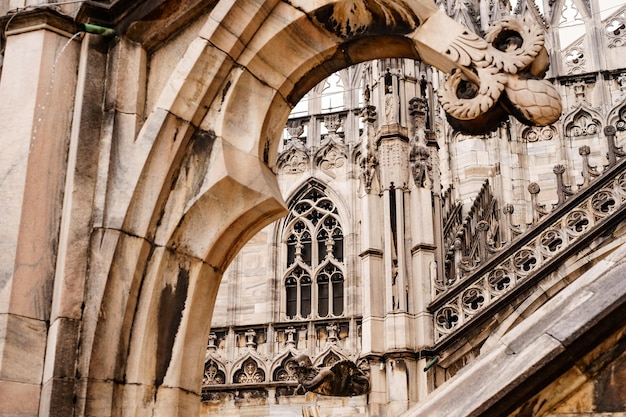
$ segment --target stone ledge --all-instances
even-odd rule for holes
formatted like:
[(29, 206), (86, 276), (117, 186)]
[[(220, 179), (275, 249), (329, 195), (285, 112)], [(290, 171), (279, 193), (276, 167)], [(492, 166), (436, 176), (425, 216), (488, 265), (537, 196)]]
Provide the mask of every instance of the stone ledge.
[(78, 25), (70, 18), (52, 9), (43, 7), (38, 9), (24, 11), (5, 16), (0, 21), (0, 25), (5, 28), (5, 36), (9, 36), (39, 30), (49, 30), (69, 38), (80, 31)]

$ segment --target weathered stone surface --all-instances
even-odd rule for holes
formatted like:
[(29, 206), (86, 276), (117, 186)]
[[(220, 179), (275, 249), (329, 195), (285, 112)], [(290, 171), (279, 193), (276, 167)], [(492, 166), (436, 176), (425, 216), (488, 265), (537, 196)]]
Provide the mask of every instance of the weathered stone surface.
[(0, 380), (5, 381), (11, 381), (29, 384), (41, 384), (44, 365), (43, 361), (45, 350), (47, 327), (45, 322), (16, 315), (3, 313), (0, 317)]
[[(50, 313), (50, 304), (62, 200), (73, 95), (62, 95), (63, 91), (73, 91), (76, 83), (76, 67), (77, 43), (50, 31), (39, 30), (25, 32), (11, 38), (4, 56), (16, 55), (16, 59), (3, 65), (0, 93), (4, 98), (0, 110), (0, 133), (5, 147), (2, 158), (3, 173), (2, 178), (3, 214), (0, 226), (2, 233), (2, 270), (0, 277), (2, 311), (10, 311), (29, 317), (47, 319)], [(9, 114), (16, 105), (22, 110), (17, 118)], [(57, 95), (63, 96), (58, 100), (52, 100)]]
[(52, 378), (52, 379), (45, 381), (41, 388), (41, 400), (39, 405), (40, 415), (59, 416), (64, 416), (71, 415), (74, 410), (74, 395), (75, 381), (72, 379), (62, 379)]
[(39, 416), (39, 403), (41, 388), (40, 383), (32, 384), (23, 383), (7, 380), (0, 380), (0, 394), (4, 400), (0, 402), (0, 414), (7, 417), (32, 417)]

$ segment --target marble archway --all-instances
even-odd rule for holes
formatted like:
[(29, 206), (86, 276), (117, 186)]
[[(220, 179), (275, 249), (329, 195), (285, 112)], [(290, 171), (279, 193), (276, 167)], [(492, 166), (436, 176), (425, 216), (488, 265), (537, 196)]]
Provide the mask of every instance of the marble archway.
[[(212, 310), (222, 273), (239, 248), (254, 233), (286, 212), (271, 169), (276, 160), (277, 140), (292, 106), (315, 84), (339, 68), (370, 59), (400, 56), (418, 58), (445, 71), (458, 70), (449, 87), (454, 91), (462, 80), (481, 87), (474, 96), (448, 97), (457, 120), (473, 120), (487, 113), (488, 120), (497, 120), (511, 108), (510, 102), (498, 104), (509, 78), (526, 69), (537, 76), (544, 70), (530, 67), (541, 55), (542, 45), (510, 56), (485, 42), (438, 11), (430, 1), (399, 2), (393, 1), (287, 2), (268, 0), (249, 2), (218, 2), (207, 18), (199, 36), (191, 42), (135, 140), (132, 162), (119, 169), (120, 175), (109, 179), (107, 195), (108, 227), (94, 233), (90, 274), (101, 284), (88, 288), (89, 307), (85, 311), (81, 338), (80, 387), (84, 415), (183, 416), (197, 413), (204, 355)], [(550, 89), (542, 83), (549, 110), (560, 115), (560, 105)], [(534, 116), (525, 112), (519, 117), (532, 121)], [(357, 2), (356, 16), (349, 11)], [(495, 33), (493, 43), (501, 42)]]

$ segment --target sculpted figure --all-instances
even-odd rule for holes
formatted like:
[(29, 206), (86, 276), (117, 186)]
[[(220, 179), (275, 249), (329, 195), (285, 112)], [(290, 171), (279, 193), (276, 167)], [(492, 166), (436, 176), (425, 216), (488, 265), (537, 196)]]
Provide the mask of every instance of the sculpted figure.
[(354, 396), (367, 394), (370, 390), (369, 380), (366, 374), (352, 362), (348, 360), (340, 361), (329, 367), (314, 367), (309, 357), (305, 353), (297, 356), (290, 361), (295, 371), (299, 384), (296, 392), (307, 391), (330, 396)]

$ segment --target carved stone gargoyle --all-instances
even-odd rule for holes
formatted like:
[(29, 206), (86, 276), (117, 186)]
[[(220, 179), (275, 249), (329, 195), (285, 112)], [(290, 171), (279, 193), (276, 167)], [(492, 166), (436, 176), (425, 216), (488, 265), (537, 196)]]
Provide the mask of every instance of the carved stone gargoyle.
[(296, 392), (307, 391), (330, 396), (356, 396), (366, 394), (370, 392), (370, 385), (368, 376), (354, 363), (348, 360), (343, 360), (336, 363), (329, 367), (313, 366), (311, 359), (306, 354), (302, 354), (295, 357), (289, 361), (295, 371), (299, 384)]

